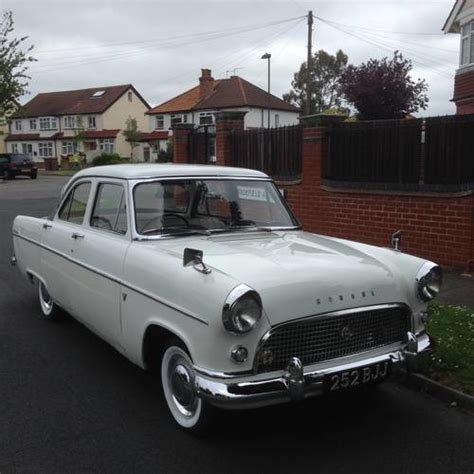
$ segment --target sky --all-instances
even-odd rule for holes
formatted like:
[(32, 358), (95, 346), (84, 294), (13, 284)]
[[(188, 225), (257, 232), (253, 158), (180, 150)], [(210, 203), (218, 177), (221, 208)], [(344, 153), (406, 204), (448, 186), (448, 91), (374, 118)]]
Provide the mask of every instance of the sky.
[(13, 10), (16, 36), (29, 36), (26, 44), (34, 45), (33, 55), (39, 60), (30, 67), (30, 95), (23, 98), (23, 103), (39, 92), (77, 89), (131, 83), (153, 107), (198, 84), (201, 68), (210, 68), (214, 78), (223, 78), (234, 73), (263, 88), (267, 89), (267, 62), (260, 57), (266, 52), (271, 53), (271, 92), (279, 96), (290, 90), (293, 74), (306, 59), (307, 28), (305, 16), (310, 8), (316, 16), (313, 33), (314, 50), (323, 49), (333, 54), (340, 48), (349, 56), (349, 63), (356, 65), (373, 58), (391, 56), (396, 49), (413, 62), (412, 78), (426, 78), (429, 86), (429, 108), (415, 115), (424, 116), (451, 114), (456, 110), (451, 102), (454, 76), (459, 56), (459, 35), (443, 35), (441, 29), (455, 0), (422, 1), (408, 0), (333, 0), (329, 1), (275, 0), (0, 0), (0, 10)]

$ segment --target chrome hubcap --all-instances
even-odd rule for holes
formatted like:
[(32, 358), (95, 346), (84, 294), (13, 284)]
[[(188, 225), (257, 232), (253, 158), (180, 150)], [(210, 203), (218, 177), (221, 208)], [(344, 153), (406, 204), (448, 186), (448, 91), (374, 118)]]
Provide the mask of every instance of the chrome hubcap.
[(174, 402), (179, 411), (184, 415), (188, 417), (193, 416), (196, 410), (197, 402), (197, 398), (194, 392), (192, 382), (192, 377), (188, 368), (180, 361), (178, 361), (172, 365), (172, 370), (170, 376), (170, 386)]

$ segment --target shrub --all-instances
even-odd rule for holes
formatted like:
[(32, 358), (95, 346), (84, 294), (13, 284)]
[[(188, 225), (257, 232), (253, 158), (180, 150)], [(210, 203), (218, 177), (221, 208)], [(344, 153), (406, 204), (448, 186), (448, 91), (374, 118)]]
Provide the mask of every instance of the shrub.
[(155, 161), (158, 163), (165, 163), (173, 161), (173, 146), (172, 141), (168, 140), (166, 150), (161, 149), (158, 153), (157, 159)]
[(92, 160), (92, 166), (100, 166), (114, 164), (118, 164), (122, 161), (119, 155), (115, 153), (109, 153), (103, 152), (102, 154), (96, 157)]

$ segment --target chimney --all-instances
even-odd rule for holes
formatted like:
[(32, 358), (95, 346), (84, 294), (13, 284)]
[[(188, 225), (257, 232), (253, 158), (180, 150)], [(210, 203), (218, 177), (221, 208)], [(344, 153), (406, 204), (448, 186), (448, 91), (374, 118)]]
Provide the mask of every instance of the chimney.
[(214, 79), (211, 75), (211, 70), (209, 69), (201, 69), (201, 77), (199, 78), (200, 86), (200, 96), (201, 98), (207, 96), (212, 92), (213, 88)]

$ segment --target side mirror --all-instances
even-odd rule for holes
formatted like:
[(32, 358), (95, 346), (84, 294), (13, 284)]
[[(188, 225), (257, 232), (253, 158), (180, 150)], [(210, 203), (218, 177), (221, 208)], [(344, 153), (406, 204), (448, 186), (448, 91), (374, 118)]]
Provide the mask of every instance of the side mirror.
[(401, 230), (399, 230), (392, 234), (391, 241), (392, 245), (395, 250), (400, 251), (401, 249), (402, 235)]
[(203, 252), (200, 250), (188, 248), (185, 248), (183, 255), (183, 266), (187, 266), (191, 265), (198, 271), (205, 274), (209, 274), (212, 270), (206, 266), (203, 261)]

